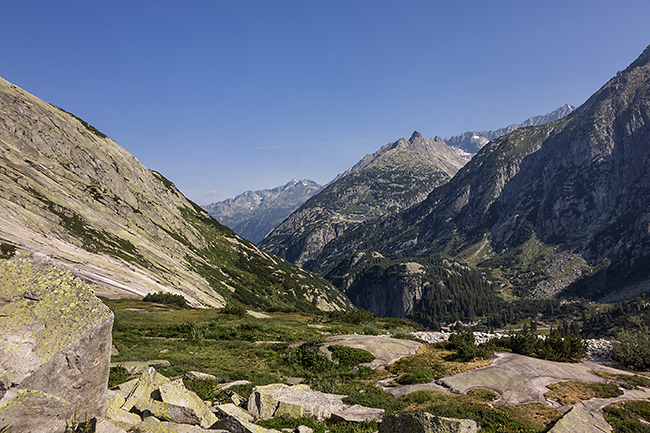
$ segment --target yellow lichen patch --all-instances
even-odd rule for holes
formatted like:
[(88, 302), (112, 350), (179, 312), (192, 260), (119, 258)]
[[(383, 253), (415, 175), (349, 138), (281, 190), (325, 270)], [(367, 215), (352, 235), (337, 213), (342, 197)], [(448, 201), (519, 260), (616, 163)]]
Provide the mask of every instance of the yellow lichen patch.
[(11, 353), (17, 347), (14, 341), (18, 336), (35, 344), (34, 350), (43, 362), (47, 362), (54, 354), (74, 341), (82, 338), (89, 328), (110, 317), (112, 313), (96, 298), (88, 285), (74, 277), (67, 271), (54, 266), (36, 262), (29, 258), (22, 257), (11, 260), (0, 260), (0, 352)]

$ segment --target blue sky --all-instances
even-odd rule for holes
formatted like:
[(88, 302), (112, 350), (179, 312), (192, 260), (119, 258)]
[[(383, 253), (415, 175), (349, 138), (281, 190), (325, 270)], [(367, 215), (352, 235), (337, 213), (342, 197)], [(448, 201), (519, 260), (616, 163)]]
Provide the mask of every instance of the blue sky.
[(650, 42), (650, 1), (462, 1), (302, 0), (292, 1), (254, 0), (115, 1), (105, 2), (20, 0), (2, 4), (0, 75), (39, 97), (78, 115), (111, 137), (149, 167), (161, 172), (197, 203), (205, 204), (249, 190), (281, 185), (293, 178), (311, 178), (323, 184), (380, 146), (418, 130), (426, 137), (454, 135), (469, 130), (493, 129), (550, 111), (566, 103), (579, 105), (609, 79), (635, 59)]

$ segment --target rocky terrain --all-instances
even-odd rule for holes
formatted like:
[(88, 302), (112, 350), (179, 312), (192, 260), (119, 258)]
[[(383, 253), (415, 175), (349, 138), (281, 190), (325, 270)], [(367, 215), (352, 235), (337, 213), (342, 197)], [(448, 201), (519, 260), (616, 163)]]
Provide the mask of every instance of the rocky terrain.
[(272, 230), (301, 205), (318, 192), (324, 187), (309, 179), (299, 180), (293, 179), (285, 185), (270, 189), (244, 192), (236, 197), (202, 206), (210, 215), (242, 237), (254, 243), (258, 243)]
[(206, 212), (185, 198), (171, 182), (158, 173), (147, 169), (134, 157), (91, 125), (59, 108), (45, 102), (0, 78), (0, 202), (0, 243), (6, 248), (43, 254), (68, 267), (73, 273), (97, 284), (108, 294), (114, 296), (141, 296), (153, 292), (163, 291), (183, 295), (192, 305), (220, 307), (232, 302), (250, 306), (309, 309), (315, 308), (334, 309), (347, 307), (348, 301), (323, 279), (260, 250), (211, 218)]
[(467, 162), (468, 158), (455, 152), (439, 138), (425, 139), (416, 130), (408, 140), (402, 139), (384, 146), (375, 154), (367, 156), (318, 194), (309, 200), (287, 218), (260, 243), (260, 247), (307, 269), (314, 267), (312, 260), (319, 257), (325, 245), (363, 222), (394, 213), (420, 202), (436, 187), (446, 182)]
[(544, 115), (533, 116), (518, 124), (511, 124), (506, 127), (495, 130), (475, 131), (470, 131), (454, 136), (447, 138), (444, 140), (448, 145), (473, 155), (489, 142), (495, 139), (510, 133), (519, 128), (531, 126), (537, 126), (546, 124), (566, 116), (577, 108), (566, 103), (565, 105), (551, 112)]
[[(650, 48), (646, 50), (636, 61), (608, 82), (584, 104), (568, 116), (542, 126), (520, 128), (486, 146), (447, 183), (437, 188), (421, 203), (397, 214), (361, 224), (319, 249), (323, 252), (311, 259), (311, 268), (327, 276), (348, 292), (355, 284), (361, 292), (370, 280), (375, 298), (380, 299), (393, 291), (394, 284), (381, 286), (382, 279), (375, 276), (378, 262), (419, 262), (425, 275), (432, 273), (425, 261), (432, 257), (451, 256), (464, 266), (496, 275), (502, 284), (522, 296), (551, 296), (562, 293), (598, 298), (624, 291), (629, 286), (648, 287), (650, 247), (648, 211), (650, 174)], [(407, 288), (408, 279), (402, 278), (402, 292), (419, 292), (437, 280), (425, 279)], [(381, 258), (355, 271), (360, 254)]]

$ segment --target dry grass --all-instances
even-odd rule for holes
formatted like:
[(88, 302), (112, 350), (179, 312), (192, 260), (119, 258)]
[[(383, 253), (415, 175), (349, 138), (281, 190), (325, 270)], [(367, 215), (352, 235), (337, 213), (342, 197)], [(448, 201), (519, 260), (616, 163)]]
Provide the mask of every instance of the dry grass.
[(562, 415), (555, 409), (544, 405), (540, 403), (527, 403), (515, 406), (499, 405), (499, 410), (510, 417), (517, 419), (535, 428), (541, 429), (558, 420)]
[(544, 395), (547, 399), (555, 401), (564, 406), (568, 405), (572, 405), (582, 401), (590, 399), (594, 397), (607, 398), (615, 397), (622, 394), (622, 392), (615, 383), (594, 383), (578, 381), (566, 381), (548, 385), (546, 386), (551, 390)]
[(537, 432), (544, 431), (562, 416), (555, 408), (548, 407), (540, 403), (529, 403), (518, 405), (489, 404), (499, 394), (487, 389), (475, 389), (465, 394), (456, 395), (440, 391), (420, 391), (400, 397), (400, 401), (406, 404), (405, 411), (427, 411), (437, 415), (473, 419), (483, 426), (484, 430), (492, 432), (508, 432), (512, 431), (523, 432)]

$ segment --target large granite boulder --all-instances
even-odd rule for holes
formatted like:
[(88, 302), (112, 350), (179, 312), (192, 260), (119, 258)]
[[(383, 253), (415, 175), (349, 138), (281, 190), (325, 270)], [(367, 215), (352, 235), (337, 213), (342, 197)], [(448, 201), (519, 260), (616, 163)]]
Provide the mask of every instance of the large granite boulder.
[(312, 390), (306, 385), (299, 385), (289, 386), (285, 384), (272, 384), (264, 386), (256, 386), (248, 399), (248, 411), (257, 418), (264, 419), (269, 419), (273, 417), (284, 416), (292, 418), (307, 417), (314, 417), (320, 420), (331, 417), (332, 412), (343, 410), (350, 407), (342, 402), (344, 395), (328, 394)]
[[(11, 426), (12, 433), (41, 431), (27, 424), (40, 422), (51, 432), (63, 431), (58, 425), (67, 423), (81, 423), (104, 415), (110, 360), (113, 314), (93, 293), (90, 286), (75, 278), (67, 271), (31, 258), (20, 256), (10, 260), (0, 260), (0, 428)], [(29, 418), (16, 418), (16, 414), (28, 409)], [(61, 406), (53, 416), (50, 403)], [(33, 403), (36, 399), (48, 402), (41, 405)]]
[(475, 421), (471, 420), (440, 417), (424, 412), (413, 413), (397, 414), (385, 417), (379, 428), (378, 433), (401, 433), (405, 432), (414, 433), (474, 433), (478, 432), (478, 427)]

